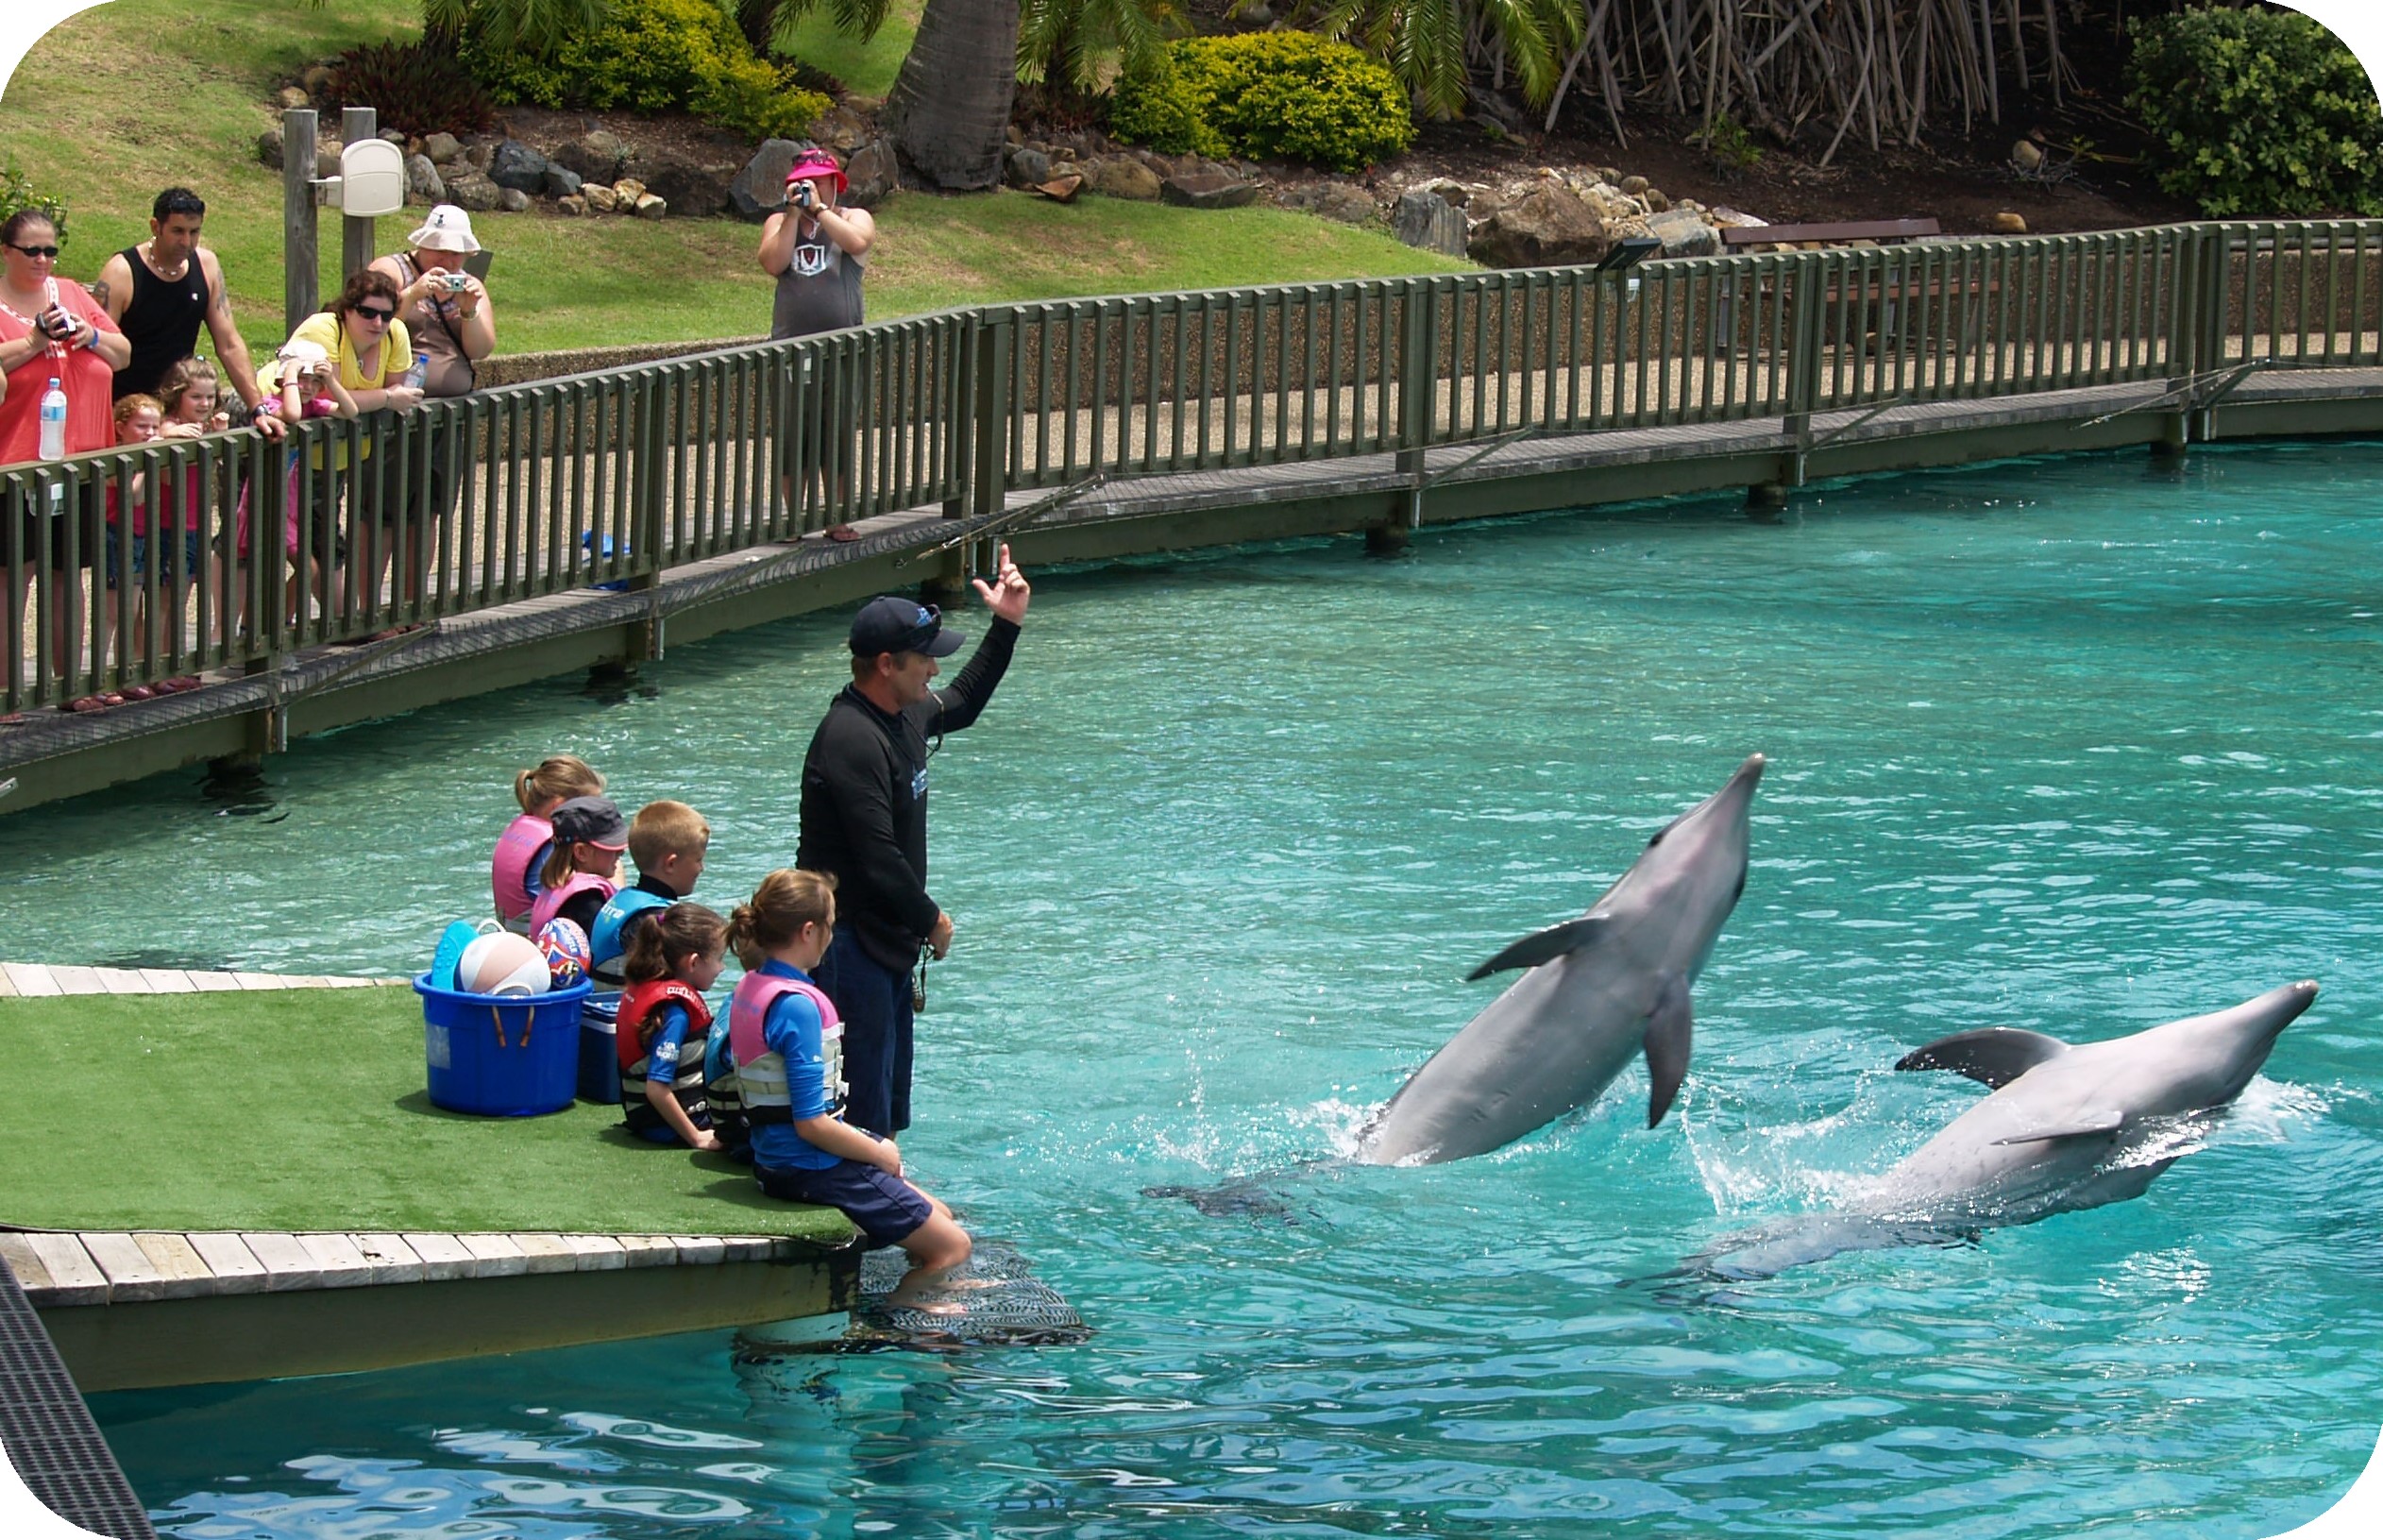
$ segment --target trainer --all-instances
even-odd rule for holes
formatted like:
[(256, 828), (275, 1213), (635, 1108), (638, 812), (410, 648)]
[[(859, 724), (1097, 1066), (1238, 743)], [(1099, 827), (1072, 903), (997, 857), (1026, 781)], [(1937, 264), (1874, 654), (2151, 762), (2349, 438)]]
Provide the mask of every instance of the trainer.
[(842, 1017), (847, 1121), (872, 1133), (891, 1137), (909, 1126), (914, 1019), (912, 974), (923, 953), (940, 960), (953, 943), (954, 922), (926, 890), (928, 761), (943, 735), (971, 726), (988, 703), (1009, 664), (1032, 589), (1003, 545), (994, 582), (972, 584), (992, 616), (988, 632), (953, 685), (932, 689), (940, 659), (956, 652), (964, 638), (943, 628), (938, 609), (904, 599), (882, 596), (862, 606), (850, 630), (853, 681), (832, 702), (807, 751), (802, 779), (798, 865), (837, 878), (838, 923), (815, 978)]

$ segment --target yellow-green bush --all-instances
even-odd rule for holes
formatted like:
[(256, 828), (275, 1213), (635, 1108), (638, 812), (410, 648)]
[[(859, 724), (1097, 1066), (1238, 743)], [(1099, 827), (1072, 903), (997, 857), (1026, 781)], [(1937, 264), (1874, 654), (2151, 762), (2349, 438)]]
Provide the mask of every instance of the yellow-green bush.
[(459, 50), (460, 61), (501, 102), (652, 112), (684, 110), (753, 137), (799, 137), (833, 104), (818, 92), (781, 90), (776, 71), (754, 55), (722, 0), (613, 0), (605, 25), (564, 38), (542, 56), (519, 47), (493, 48), (479, 29), (466, 27)]
[(1415, 131), (1405, 93), (1390, 72), (1348, 45), (1294, 30), (1181, 40), (1172, 44), (1154, 62), (1126, 71), (1116, 85), (1109, 110), (1109, 128), (1117, 137), (1172, 153), (1294, 160), (1343, 171), (1356, 171), (1406, 150)]

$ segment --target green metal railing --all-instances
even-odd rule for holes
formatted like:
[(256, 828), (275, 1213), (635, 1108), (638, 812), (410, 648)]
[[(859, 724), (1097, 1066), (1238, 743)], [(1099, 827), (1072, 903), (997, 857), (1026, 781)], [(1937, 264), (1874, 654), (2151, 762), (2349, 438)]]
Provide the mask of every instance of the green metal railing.
[[(499, 389), (359, 421), (307, 424), (287, 451), (248, 434), (158, 444), (0, 470), (0, 539), (9, 578), (6, 705), (12, 710), (211, 669), (271, 669), (290, 652), (600, 584), (650, 585), (666, 570), (877, 514), (932, 506), (959, 516), (997, 514), (1011, 491), (1390, 453), (1418, 475), (1422, 449), (1512, 437), (1778, 418), (1805, 446), (1816, 415), (1899, 403), (2008, 397), (2130, 382), (2168, 386), (2182, 412), (2247, 369), (2383, 364), (2383, 222), (2213, 223), (2104, 233), (1668, 261), (1625, 275), (1575, 267), (986, 306)], [(115, 527), (151, 530), (142, 570), (105, 577), (110, 509)]]

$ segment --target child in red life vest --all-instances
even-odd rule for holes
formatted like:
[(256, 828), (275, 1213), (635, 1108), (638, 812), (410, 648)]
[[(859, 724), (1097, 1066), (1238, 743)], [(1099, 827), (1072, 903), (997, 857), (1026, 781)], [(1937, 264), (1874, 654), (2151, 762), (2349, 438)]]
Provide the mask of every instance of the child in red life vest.
[(616, 892), (620, 855), (626, 849), (626, 824), (614, 802), (600, 796), (582, 796), (566, 800), (551, 814), (552, 843), (540, 873), (543, 888), (532, 907), (529, 924), (532, 935), (555, 918), (569, 919), (586, 935), (602, 905)]
[(574, 754), (555, 754), (516, 774), (513, 787), (521, 811), (503, 831), (492, 857), (492, 888), (497, 916), (508, 928), (528, 934), (529, 916), (543, 887), (540, 872), (552, 845), (551, 814), (568, 798), (600, 796), (605, 787), (604, 777)]
[(713, 910), (693, 903), (678, 903), (652, 914), (635, 930), (627, 954), (624, 990), (619, 1003), (617, 1034), (624, 1120), (631, 1131), (658, 1143), (682, 1143), (695, 1150), (718, 1152), (724, 1146), (711, 1130), (704, 1081), (704, 1050), (712, 1015), (703, 995), (722, 972), (727, 925)]
[(945, 1205), (905, 1180), (898, 1146), (842, 1121), (841, 1025), (834, 1006), (809, 976), (832, 938), (835, 915), (833, 876), (784, 868), (767, 876), (750, 903), (735, 908), (727, 936), (748, 969), (731, 999), (730, 1034), (760, 1185), (772, 1198), (836, 1207), (858, 1226), (871, 1246), (900, 1245), (912, 1262), (888, 1303), (931, 1311), (918, 1296), (970, 1256), (972, 1241)]

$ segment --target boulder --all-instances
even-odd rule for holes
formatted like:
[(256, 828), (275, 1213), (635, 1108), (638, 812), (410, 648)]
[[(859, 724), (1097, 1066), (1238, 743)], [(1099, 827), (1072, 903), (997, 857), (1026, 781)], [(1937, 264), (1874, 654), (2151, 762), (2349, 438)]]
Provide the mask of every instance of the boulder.
[(1989, 228), (1994, 233), (2016, 235), (2028, 233), (2028, 228), (2024, 217), (2018, 212), (2004, 211), (1992, 215)]
[(614, 188), (624, 208), (631, 207), (649, 191), (642, 178), (623, 175), (614, 182)]
[(1674, 205), (1667, 195), (1659, 190), (1649, 187), (1641, 196), (1649, 213), (1661, 213), (1672, 209)]
[(617, 212), (620, 207), (618, 195), (611, 184), (590, 181), (583, 184), (581, 195), (589, 211), (599, 213)]
[(559, 197), (574, 196), (583, 184), (583, 178), (578, 174), (562, 165), (549, 163), (544, 181), (543, 190), (546, 195)]
[(1463, 259), (1467, 254), (1467, 223), (1463, 212), (1435, 193), (1414, 190), (1402, 195), (1392, 217), (1392, 228), (1397, 239), (1410, 246)]
[(463, 151), (462, 143), (453, 135), (440, 130), (425, 136), (421, 150), (435, 165), (445, 165), (460, 158)]
[(899, 167), (892, 140), (879, 137), (870, 142), (855, 152), (844, 167), (848, 184), (842, 200), (850, 206), (865, 210), (872, 210), (890, 200), (898, 189)]
[(1627, 195), (1634, 197), (1643, 196), (1650, 184), (1645, 177), (1634, 175), (1623, 178), (1615, 184), (1620, 192)]
[(520, 191), (526, 195), (543, 190), (549, 159), (532, 146), (516, 139), (507, 138), (498, 144), (492, 153), (485, 171), (487, 178), (500, 188)]
[(1242, 207), (1254, 201), (1259, 190), (1258, 185), (1219, 170), (1202, 173), (1187, 173), (1165, 178), (1160, 187), (1160, 200), (1172, 206), (1207, 210), (1218, 210)]
[(490, 212), (499, 209), (503, 190), (485, 177), (472, 171), (464, 171), (445, 178), (448, 201), (471, 212)]
[(1663, 254), (1667, 257), (1716, 255), (1721, 249), (1717, 229), (1694, 212), (1682, 209), (1652, 213), (1645, 221), (1646, 233), (1663, 242)]
[(1073, 201), (1084, 184), (1082, 177), (1067, 176), (1039, 184), (1033, 190), (1043, 196), (1061, 203), (1069, 203)]
[(499, 207), (504, 212), (520, 212), (528, 211), (532, 204), (530, 195), (516, 188), (501, 188), (499, 192)]
[(575, 195), (566, 195), (556, 199), (559, 212), (566, 216), (579, 217), (584, 216), (589, 211), (589, 206), (585, 197)]
[(634, 212), (638, 217), (655, 220), (663, 219), (668, 210), (668, 199), (650, 193), (643, 193), (634, 199)]
[(736, 214), (748, 219), (760, 219), (785, 207), (785, 177), (798, 154), (810, 147), (802, 142), (775, 138), (767, 140), (730, 183), (730, 203)]
[(2013, 144), (2010, 157), (2012, 164), (2023, 173), (2034, 173), (2040, 169), (2044, 161), (2043, 150), (2029, 139), (2020, 139)]
[(319, 97), (327, 92), (332, 82), (334, 60), (313, 64), (302, 73), (298, 85), (311, 97)]
[(282, 110), (296, 110), (310, 107), (312, 99), (305, 90), (294, 86), (284, 88), (277, 94), (276, 101), (278, 107)]
[(1006, 157), (1005, 174), (1009, 186), (1020, 188), (1037, 187), (1052, 179), (1052, 164), (1050, 156), (1042, 151), (1025, 145), (1010, 149)]
[(617, 136), (603, 130), (593, 130), (558, 147), (548, 158), (555, 164), (575, 173), (583, 182), (611, 183), (620, 175), (627, 158), (626, 148)]
[(819, 144), (839, 152), (840, 161), (871, 140), (872, 134), (869, 124), (847, 107), (839, 105), (832, 108), (813, 123), (811, 129), (812, 138)]
[(673, 156), (661, 156), (637, 161), (637, 178), (646, 192), (665, 199), (672, 212), (686, 216), (706, 216), (719, 213), (730, 206), (730, 190), (739, 168), (732, 163), (700, 164)]
[(1104, 163), (1092, 184), (1093, 191), (1107, 196), (1137, 201), (1158, 201), (1163, 194), (1159, 175), (1139, 161), (1120, 158)]
[(1354, 225), (1376, 223), (1379, 216), (1379, 211), (1372, 196), (1361, 188), (1344, 182), (1327, 180), (1300, 187), (1284, 195), (1280, 201), (1284, 207), (1298, 209), (1330, 220)]
[(463, 163), (474, 171), (484, 174), (490, 163), (495, 146), (486, 141), (476, 141), (465, 145), (462, 157)]
[(1467, 251), (1474, 260), (1503, 269), (1592, 262), (1603, 258), (1610, 245), (1605, 224), (1582, 199), (1559, 183), (1546, 182), (1530, 188), (1474, 228)]
[(1479, 190), (1460, 181), (1447, 178), (1440, 178), (1414, 190), (1436, 196), (1460, 211), (1467, 209), (1473, 195)]
[(446, 185), (433, 162), (427, 155), (414, 154), (405, 161), (407, 200), (412, 203), (435, 204), (447, 201)]
[(260, 134), (257, 144), (257, 152), (260, 162), (266, 167), (278, 171), (282, 167), (283, 160), (282, 138), (280, 129), (278, 126)]

